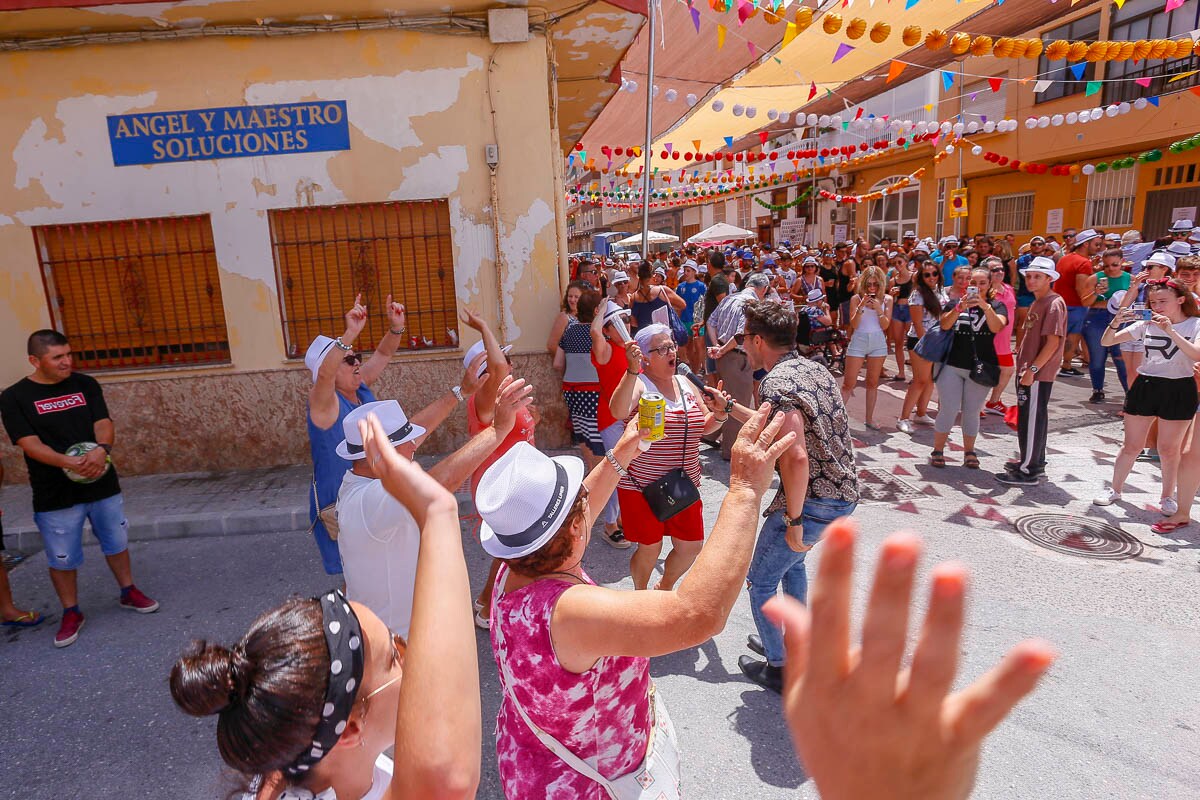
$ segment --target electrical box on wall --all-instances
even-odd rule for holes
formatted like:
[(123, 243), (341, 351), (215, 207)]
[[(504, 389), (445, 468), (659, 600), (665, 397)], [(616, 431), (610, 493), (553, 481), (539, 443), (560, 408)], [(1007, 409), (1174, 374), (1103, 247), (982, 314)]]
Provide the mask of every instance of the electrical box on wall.
[(499, 155), (498, 146), (494, 144), (487, 144), (485, 147), (485, 161), (489, 167), (494, 167), (498, 165)]
[(501, 9), (490, 9), (488, 13), (488, 33), (490, 42), (494, 44), (524, 42), (529, 41), (530, 36), (529, 32), (528, 11), (523, 8), (505, 8)]

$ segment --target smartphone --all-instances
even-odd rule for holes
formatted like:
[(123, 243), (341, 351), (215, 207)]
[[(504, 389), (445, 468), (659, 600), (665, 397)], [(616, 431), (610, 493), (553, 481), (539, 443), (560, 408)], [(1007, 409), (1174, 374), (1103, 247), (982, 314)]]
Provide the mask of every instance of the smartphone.
[(1131, 307), (1132, 317), (1134, 320), (1145, 321), (1150, 321), (1152, 313), (1150, 309), (1146, 308), (1143, 303), (1134, 303)]
[(967, 296), (973, 298), (978, 297), (979, 293), (978, 287), (973, 285), (968, 287), (967, 292)]

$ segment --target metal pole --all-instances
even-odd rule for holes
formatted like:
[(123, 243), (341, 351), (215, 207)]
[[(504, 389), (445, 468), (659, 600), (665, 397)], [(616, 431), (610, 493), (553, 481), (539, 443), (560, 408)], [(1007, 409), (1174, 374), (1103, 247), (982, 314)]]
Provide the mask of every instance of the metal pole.
[[(958, 86), (960, 91), (960, 95), (958, 104), (959, 108), (959, 122), (965, 125), (965, 114), (963, 113), (964, 101), (962, 90), (963, 82), (963, 67), (964, 63), (961, 59), (959, 65), (959, 77)], [(956, 146), (958, 157), (958, 171), (956, 188), (961, 189), (963, 186), (962, 171), (963, 163), (963, 156), (961, 142)], [(960, 224), (962, 220), (962, 216), (956, 216), (954, 220), (954, 233), (956, 237), (960, 237)]]
[(642, 258), (648, 257), (649, 206), (649, 198), (651, 190), (651, 172), (653, 137), (653, 128), (652, 121), (654, 96), (653, 91), (655, 76), (655, 51), (656, 17), (654, 0), (647, 1), (648, 22), (648, 59), (646, 83), (646, 113), (642, 199)]

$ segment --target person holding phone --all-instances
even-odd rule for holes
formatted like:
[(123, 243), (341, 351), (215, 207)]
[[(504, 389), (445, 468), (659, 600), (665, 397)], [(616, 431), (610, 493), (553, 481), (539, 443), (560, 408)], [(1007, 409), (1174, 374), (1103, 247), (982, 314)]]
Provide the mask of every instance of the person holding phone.
[(892, 297), (886, 293), (886, 280), (883, 270), (875, 266), (869, 266), (861, 273), (853, 296), (850, 300), (849, 325), (852, 332), (850, 341), (847, 347), (842, 392), (843, 402), (847, 402), (852, 395), (865, 360), (867, 366), (865, 424), (868, 429), (875, 431), (882, 430), (874, 421), (874, 414), (882, 372), (887, 353), (887, 340), (885, 332), (889, 329), (893, 311)]
[[(1197, 408), (1197, 388), (1193, 375), (1193, 366), (1200, 358), (1200, 348), (1195, 344), (1200, 338), (1200, 309), (1193, 294), (1173, 279), (1164, 278), (1147, 281), (1147, 309), (1123, 308), (1104, 333), (1101, 344), (1106, 347), (1133, 339), (1142, 339), (1146, 356), (1139, 366), (1138, 374), (1126, 397), (1124, 409), (1125, 440), (1116, 460), (1111, 484), (1092, 501), (1095, 505), (1106, 506), (1120, 500), (1124, 482), (1144, 445), (1151, 425), (1157, 419), (1159, 431), (1158, 447), (1162, 471), (1160, 510), (1164, 516), (1173, 516), (1178, 510), (1175, 492), (1182, 443)], [(1119, 326), (1133, 322), (1123, 329)]]

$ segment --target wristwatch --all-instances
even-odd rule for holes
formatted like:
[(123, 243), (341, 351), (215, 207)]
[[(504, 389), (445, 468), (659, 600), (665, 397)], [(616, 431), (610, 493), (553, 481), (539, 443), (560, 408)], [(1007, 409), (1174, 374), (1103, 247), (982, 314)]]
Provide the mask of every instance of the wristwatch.
[(452, 394), (456, 397), (457, 401), (462, 402), (464, 398), (460, 385), (455, 385), (450, 390)]
[(111, 455), (113, 445), (109, 443), (99, 443), (98, 446), (104, 450), (108, 455)]
[(727, 415), (731, 414), (733, 410), (735, 405), (735, 401), (731, 398), (727, 403), (724, 409), (724, 413)]
[(803, 524), (803, 518), (802, 514), (793, 518), (786, 517), (785, 514), (784, 520), (786, 524), (786, 527), (801, 527)]
[(1030, 372), (1035, 375), (1039, 373), (1039, 367), (1035, 364), (1031, 364), (1029, 368)]

